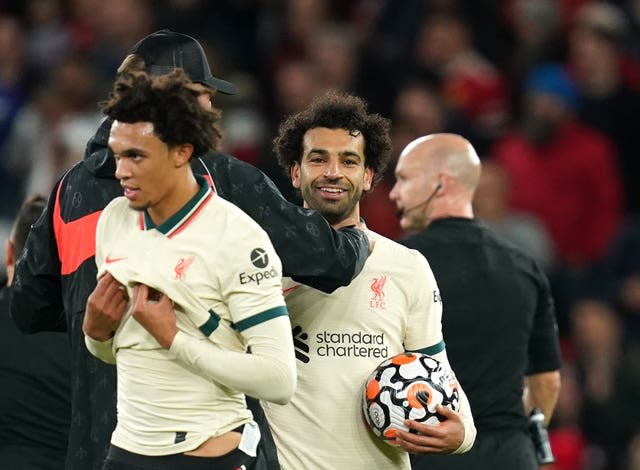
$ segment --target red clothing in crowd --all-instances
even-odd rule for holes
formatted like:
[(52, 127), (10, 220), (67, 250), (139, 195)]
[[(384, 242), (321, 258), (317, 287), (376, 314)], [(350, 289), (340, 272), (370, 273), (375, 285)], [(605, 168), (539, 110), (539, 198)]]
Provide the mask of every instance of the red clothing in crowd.
[(507, 135), (496, 143), (492, 153), (505, 167), (513, 182), (511, 201), (513, 208), (535, 214), (545, 223), (554, 241), (556, 252), (562, 263), (578, 266), (595, 261), (607, 247), (619, 227), (622, 218), (621, 185), (613, 147), (608, 139), (595, 131), (573, 121), (564, 124), (552, 141), (543, 147), (536, 147), (524, 136), (518, 132)]
[(365, 195), (360, 202), (360, 214), (369, 229), (377, 233), (393, 240), (398, 240), (403, 234), (399, 224), (399, 220), (396, 216), (397, 208), (392, 200), (388, 196), (396, 180), (392, 176), (381, 180), (375, 187), (371, 193)]

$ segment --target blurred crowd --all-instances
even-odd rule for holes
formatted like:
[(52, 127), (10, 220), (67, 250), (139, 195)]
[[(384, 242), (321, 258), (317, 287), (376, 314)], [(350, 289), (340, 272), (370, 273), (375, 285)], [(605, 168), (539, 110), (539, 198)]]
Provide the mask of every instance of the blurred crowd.
[[(167, 28), (194, 36), (206, 46), (214, 74), (237, 84), (239, 95), (215, 97), (223, 112), (224, 150), (263, 169), (292, 201), (297, 198), (271, 153), (271, 141), (282, 118), (306, 106), (314, 96), (331, 88), (357, 93), (368, 101), (371, 109), (392, 119), (395, 154), (419, 135), (456, 131), (471, 140), (484, 162), (483, 177), (475, 199), (476, 216), (535, 257), (548, 273), (553, 288), (563, 349), (562, 392), (549, 432), (557, 459), (554, 470), (640, 469), (640, 159), (636, 147), (640, 130), (640, 0), (599, 1), (581, 0), (114, 0), (6, 0), (0, 3), (0, 235), (3, 239), (23, 197), (34, 192), (48, 194), (53, 184), (82, 154), (101, 117), (97, 103), (106, 97), (118, 66), (133, 43), (157, 29)], [(361, 211), (371, 229), (394, 239), (402, 236), (388, 193), (395, 179), (391, 170), (361, 205)]]

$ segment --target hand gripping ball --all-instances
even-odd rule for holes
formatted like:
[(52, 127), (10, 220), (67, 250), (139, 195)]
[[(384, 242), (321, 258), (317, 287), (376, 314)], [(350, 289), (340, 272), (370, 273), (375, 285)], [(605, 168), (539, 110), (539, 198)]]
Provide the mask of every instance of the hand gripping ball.
[(408, 431), (408, 427), (404, 423), (405, 418), (428, 424), (436, 425), (447, 419), (435, 411), (437, 403), (459, 411), (459, 400), (458, 383), (453, 372), (431, 356), (415, 352), (411, 353), (407, 352), (392, 357), (382, 362), (369, 376), (364, 387), (362, 404), (365, 420), (375, 434), (387, 442), (395, 439), (397, 429)]

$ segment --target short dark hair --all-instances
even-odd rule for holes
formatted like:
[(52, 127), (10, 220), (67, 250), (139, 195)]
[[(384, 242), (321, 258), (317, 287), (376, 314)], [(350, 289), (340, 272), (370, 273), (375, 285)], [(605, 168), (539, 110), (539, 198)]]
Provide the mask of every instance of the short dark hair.
[(19, 257), (23, 249), (31, 227), (39, 217), (43, 211), (46, 203), (45, 197), (39, 194), (34, 194), (26, 199), (22, 204), (14, 221), (10, 237), (11, 242), (13, 243), (15, 260)]
[(358, 97), (344, 92), (331, 91), (315, 99), (307, 109), (290, 116), (280, 125), (278, 134), (273, 143), (274, 151), (281, 167), (288, 173), (294, 162), (301, 163), (304, 134), (310, 129), (321, 127), (332, 129), (344, 129), (348, 131), (358, 131), (362, 133), (365, 144), (365, 166), (374, 170), (373, 186), (381, 177), (388, 164), (392, 149), (390, 134), (390, 121), (378, 114), (368, 113), (365, 101)]
[(150, 76), (143, 72), (124, 73), (117, 78), (108, 100), (101, 104), (103, 113), (112, 119), (128, 123), (149, 122), (153, 124), (155, 134), (170, 147), (186, 143), (194, 145), (194, 155), (202, 155), (208, 151), (216, 149), (222, 135), (218, 125), (222, 114), (217, 110), (206, 111), (197, 100), (198, 92), (188, 87), (193, 84), (180, 68), (168, 74), (159, 76)]

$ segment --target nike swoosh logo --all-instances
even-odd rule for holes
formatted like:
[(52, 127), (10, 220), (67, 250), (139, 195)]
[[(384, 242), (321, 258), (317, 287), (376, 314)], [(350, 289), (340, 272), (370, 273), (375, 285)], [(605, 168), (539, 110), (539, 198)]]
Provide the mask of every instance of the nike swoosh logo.
[(105, 259), (105, 263), (108, 264), (120, 261), (127, 259), (126, 257), (116, 258), (110, 258), (109, 254)]
[(283, 289), (282, 293), (284, 297), (285, 296), (294, 290), (299, 288), (303, 286), (300, 284), (288, 288), (284, 289)]

